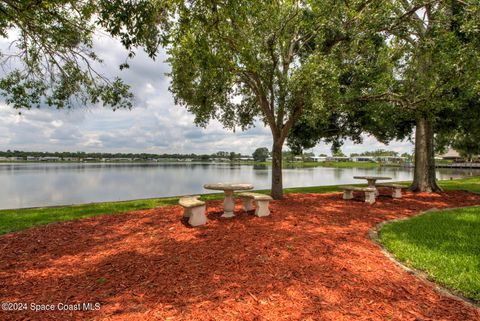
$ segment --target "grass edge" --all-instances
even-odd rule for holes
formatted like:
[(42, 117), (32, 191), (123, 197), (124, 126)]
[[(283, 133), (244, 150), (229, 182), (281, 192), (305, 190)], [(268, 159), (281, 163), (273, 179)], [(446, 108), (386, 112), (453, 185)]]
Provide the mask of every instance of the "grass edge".
[(434, 212), (450, 211), (453, 210), (480, 207), (480, 205), (475, 205), (471, 206), (467, 206), (440, 209), (432, 208), (416, 214), (412, 216), (393, 219), (384, 221), (379, 223), (369, 230), (368, 236), (373, 243), (378, 246), (381, 251), (387, 258), (398, 266), (407, 273), (413, 275), (434, 288), (434, 290), (441, 294), (463, 302), (472, 307), (479, 309), (480, 307), (480, 301), (469, 297), (461, 290), (447, 286), (438, 282), (426, 272), (409, 265), (408, 264), (397, 259), (394, 253), (390, 252), (381, 241), (380, 234), (381, 229), (385, 226), (397, 222), (404, 221), (427, 214)]

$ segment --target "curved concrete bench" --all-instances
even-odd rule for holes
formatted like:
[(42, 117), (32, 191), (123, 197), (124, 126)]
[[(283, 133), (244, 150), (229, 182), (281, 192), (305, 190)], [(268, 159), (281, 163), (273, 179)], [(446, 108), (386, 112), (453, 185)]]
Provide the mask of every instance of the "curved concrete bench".
[(272, 197), (268, 195), (257, 193), (247, 192), (239, 193), (237, 196), (242, 199), (243, 203), (243, 207), (245, 211), (253, 210), (254, 206), (253, 202), (256, 203), (255, 215), (261, 217), (270, 215), (270, 211), (268, 206), (270, 201), (272, 200)]
[(392, 198), (402, 198), (402, 191), (401, 193), (402, 188), (406, 188), (404, 186), (396, 184), (376, 184), (377, 187), (391, 188), (392, 190)]
[(184, 208), (184, 215), (182, 216), (189, 218), (189, 224), (192, 226), (197, 226), (205, 224), (207, 220), (205, 213), (206, 206), (204, 201), (198, 200), (199, 196), (186, 196), (179, 199), (179, 205)]
[(365, 202), (369, 203), (370, 204), (374, 204), (375, 202), (375, 194), (376, 190), (375, 188), (363, 187), (347, 186), (343, 186), (342, 189), (344, 190), (343, 199), (353, 199), (353, 191), (357, 191), (364, 192), (365, 194)]

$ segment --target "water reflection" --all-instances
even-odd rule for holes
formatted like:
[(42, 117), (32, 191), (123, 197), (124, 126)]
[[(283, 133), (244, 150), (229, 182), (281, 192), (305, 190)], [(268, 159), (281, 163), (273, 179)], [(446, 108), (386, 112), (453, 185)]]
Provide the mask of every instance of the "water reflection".
[[(202, 184), (216, 182), (244, 182), (254, 184), (255, 188), (270, 188), (271, 168), (266, 165), (245, 165), (224, 163), (218, 164), (180, 163), (109, 163), (105, 164), (89, 163), (80, 164), (66, 163), (55, 164), (47, 163), (18, 163), (16, 164), (0, 164), (0, 208), (11, 208), (68, 204), (121, 200), (202, 193), (211, 192), (203, 189)], [(284, 187), (290, 187), (361, 183), (352, 177), (359, 175), (376, 175), (389, 176), (396, 180), (409, 180), (413, 177), (411, 168), (393, 168), (387, 167), (370, 169), (352, 168), (313, 168), (292, 167), (284, 169)], [(460, 177), (480, 175), (480, 170), (438, 169), (438, 179), (462, 178)]]

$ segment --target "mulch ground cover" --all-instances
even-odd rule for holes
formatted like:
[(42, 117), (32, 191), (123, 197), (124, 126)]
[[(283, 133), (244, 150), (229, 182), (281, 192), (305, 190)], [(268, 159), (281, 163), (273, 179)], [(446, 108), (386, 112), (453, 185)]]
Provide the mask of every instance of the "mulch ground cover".
[[(0, 311), (0, 320), (339, 320), (480, 320), (480, 309), (439, 293), (429, 284), (406, 272), (387, 258), (368, 236), (368, 231), (382, 221), (414, 215), (430, 208), (445, 208), (480, 204), (480, 195), (457, 191), (438, 194), (408, 193), (402, 200), (380, 195), (375, 205), (364, 204), (360, 199), (342, 200), (341, 193), (321, 194), (288, 194), (284, 200), (271, 202), (271, 216), (261, 218), (241, 211), (240, 203), (236, 204), (236, 218), (222, 220), (222, 202), (207, 201), (208, 225), (191, 229), (182, 219), (182, 210), (178, 205), (117, 215), (109, 215), (48, 225), (0, 236), (0, 302), (28, 303), (26, 311)], [(32, 307), (40, 307), (53, 303), (54, 311), (32, 311)], [(59, 311), (59, 303), (72, 305), (67, 308), (81, 311)], [(89, 307), (73, 304), (92, 303)]]

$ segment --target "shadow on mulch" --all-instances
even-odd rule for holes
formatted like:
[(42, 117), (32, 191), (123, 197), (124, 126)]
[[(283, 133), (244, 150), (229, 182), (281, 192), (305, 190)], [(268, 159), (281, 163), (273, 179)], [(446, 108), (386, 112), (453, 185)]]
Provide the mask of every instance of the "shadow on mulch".
[(97, 302), (102, 305), (99, 311), (47, 312), (0, 312), (1, 320), (76, 320), (80, 319), (109, 320), (248, 320), (300, 320), (480, 320), (479, 310), (438, 293), (429, 285), (402, 270), (382, 254), (378, 247), (369, 240), (367, 231), (381, 221), (414, 215), (429, 208), (455, 207), (480, 204), (480, 196), (463, 192), (449, 192), (441, 194), (407, 193), (403, 199), (381, 198), (371, 207), (357, 196), (355, 201), (341, 199), (341, 193), (323, 194), (288, 194), (284, 200), (271, 202), (271, 216), (260, 218), (242, 211), (238, 202), (234, 219), (222, 219), (222, 201), (207, 201), (209, 223), (195, 229), (186, 226), (179, 205), (118, 215), (107, 215), (86, 219), (53, 224), (5, 235), (0, 238), (0, 302), (32, 302), (43, 304)]

